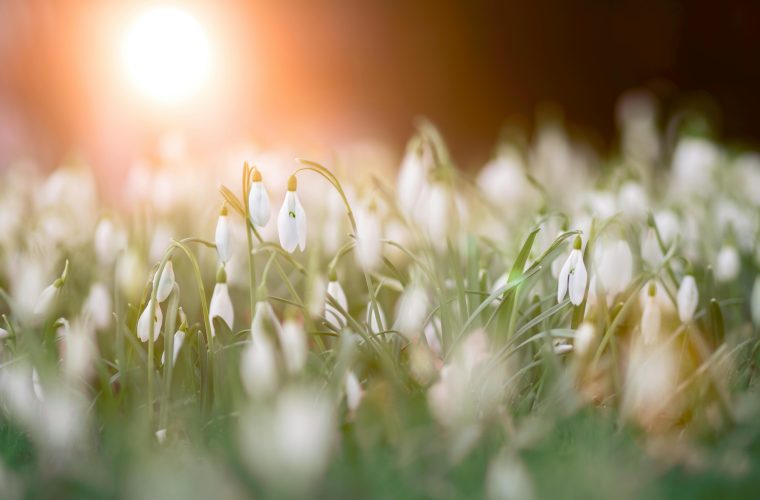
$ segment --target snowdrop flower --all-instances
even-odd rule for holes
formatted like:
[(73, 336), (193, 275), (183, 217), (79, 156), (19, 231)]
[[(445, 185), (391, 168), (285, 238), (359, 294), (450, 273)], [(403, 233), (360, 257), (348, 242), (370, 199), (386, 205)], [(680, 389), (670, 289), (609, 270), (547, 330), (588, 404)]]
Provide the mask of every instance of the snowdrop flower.
[(308, 350), (306, 335), (303, 329), (302, 324), (293, 318), (289, 318), (284, 321), (282, 328), (278, 330), (279, 338), (284, 360), (286, 370), (292, 374), (299, 373), (303, 368), (306, 362)]
[(64, 284), (68, 274), (68, 260), (66, 260), (63, 271), (60, 277), (56, 279), (53, 283), (44, 289), (37, 300), (33, 312), (36, 317), (45, 317), (50, 313), (60, 290)]
[(596, 277), (601, 283), (608, 295), (608, 302), (613, 299), (616, 295), (624, 291), (632, 279), (633, 269), (633, 257), (629, 246), (627, 242), (623, 240), (618, 240), (599, 247), (601, 253), (597, 269)]
[(536, 497), (534, 483), (529, 471), (516, 455), (505, 450), (499, 453), (489, 464), (486, 477), (486, 497), (490, 500), (530, 500)]
[(557, 301), (561, 303), (567, 293), (569, 293), (571, 303), (577, 306), (581, 304), (584, 298), (587, 282), (587, 272), (583, 260), (583, 255), (581, 251), (582, 241), (580, 236), (576, 236), (573, 245), (573, 249), (567, 259), (560, 272), (558, 283)]
[(671, 185), (676, 193), (683, 194), (711, 192), (713, 170), (720, 161), (721, 153), (717, 146), (705, 139), (693, 138), (684, 138), (679, 141), (673, 154), (672, 173), (673, 177)]
[(150, 323), (149, 312), (152, 304), (154, 304), (154, 310), (155, 312), (153, 320), (153, 340), (156, 341), (158, 339), (163, 319), (163, 315), (159, 304), (154, 302), (152, 298), (146, 305), (138, 321), (137, 328), (137, 332), (138, 336), (142, 342), (146, 342), (149, 340), (150, 330)]
[(0, 327), (0, 340), (2, 340), (9, 337), (9, 332), (4, 328)]
[(63, 357), (63, 365), (64, 373), (71, 379), (85, 378), (92, 373), (94, 367), (93, 362), (97, 355), (97, 348), (93, 338), (93, 331), (80, 321), (75, 321), (71, 327), (67, 326), (64, 330), (62, 335)]
[(165, 265), (159, 281), (156, 292), (156, 297), (159, 303), (163, 303), (169, 296), (175, 284), (175, 278), (172, 261), (170, 259)]
[(651, 267), (656, 267), (663, 260), (664, 256), (660, 247), (655, 229), (651, 227), (649, 227), (645, 236), (642, 241), (641, 252), (642, 259)]
[(576, 332), (573, 344), (575, 354), (579, 356), (585, 355), (589, 350), (596, 334), (593, 324), (586, 321), (584, 321), (579, 327)]
[(376, 212), (374, 207), (366, 208), (359, 206), (355, 213), (357, 228), (355, 255), (359, 265), (366, 269), (373, 269), (377, 267), (381, 261), (382, 255), (382, 230), (380, 220)]
[(751, 298), (751, 315), (756, 327), (760, 328), (760, 274), (755, 279), (752, 291)]
[(219, 259), (222, 264), (227, 263), (230, 259), (230, 233), (228, 215), (228, 209), (224, 203), (221, 209), (215, 232), (215, 243)]
[(425, 228), (433, 244), (437, 248), (444, 248), (446, 244), (446, 238), (452, 223), (451, 217), (454, 215), (452, 209), (452, 204), (453, 192), (442, 182), (434, 182), (426, 190), (423, 203), (424, 209), (420, 207), (416, 210), (418, 222)]
[(693, 318), (698, 304), (699, 296), (697, 285), (694, 276), (688, 274), (683, 279), (677, 293), (677, 303), (679, 318), (684, 324)]
[(396, 310), (396, 329), (409, 339), (413, 339), (417, 337), (421, 330), (428, 311), (428, 301), (427, 296), (423, 288), (413, 283), (406, 287), (397, 303)]
[(209, 307), (209, 317), (211, 321), (211, 331), (212, 337), (216, 335), (215, 327), (213, 321), (215, 317), (219, 317), (231, 330), (234, 322), (234, 312), (228, 289), (226, 273), (224, 266), (220, 266), (217, 276), (217, 281), (215, 285)]
[[(186, 332), (181, 329), (174, 333), (173, 346), (173, 350), (172, 363), (175, 364), (179, 353), (183, 345), (186, 336)], [(165, 356), (166, 352), (162, 353), (161, 362), (162, 366), (165, 362)]]
[(270, 305), (265, 299), (257, 303), (251, 326), (251, 340), (242, 352), (240, 364), (241, 379), (245, 388), (250, 395), (270, 395), (276, 387), (278, 382), (277, 360), (275, 347), (266, 330), (266, 324), (269, 323), (279, 329), (279, 324)]
[(648, 291), (640, 326), (643, 340), (645, 344), (651, 344), (658, 338), (661, 324), (661, 314), (659, 305), (656, 298), (657, 290), (656, 282), (649, 282)]
[(297, 181), (295, 175), (291, 175), (288, 181), (288, 187), (283, 204), (278, 216), (278, 230), (281, 247), (291, 253), (298, 247), (303, 251), (306, 244), (307, 222), (304, 210), (300, 202), (296, 191), (297, 187)]
[(353, 413), (357, 410), (363, 397), (363, 391), (360, 383), (355, 373), (351, 370), (349, 370), (346, 375), (345, 384), (346, 398), (347, 406), (350, 412)]
[[(327, 293), (328, 297), (332, 297), (344, 311), (348, 312), (348, 304), (346, 295), (342, 287), (338, 281), (334, 271), (331, 274), (327, 287)], [(328, 301), (325, 303), (325, 318), (333, 324), (342, 328), (346, 326), (346, 320), (342, 312), (341, 312)]]
[(111, 294), (107, 287), (102, 283), (94, 283), (91, 287), (87, 298), (83, 306), (83, 314), (92, 320), (96, 329), (103, 330), (109, 327), (111, 323), (113, 310)]
[(269, 222), (271, 211), (270, 201), (265, 186), (263, 185), (262, 178), (260, 171), (254, 167), (252, 171), (252, 183), (250, 189), (248, 200), (249, 212), (250, 218), (253, 224), (259, 227), (263, 227)]
[(399, 203), (402, 209), (408, 213), (412, 213), (419, 202), (421, 195), (426, 183), (427, 169), (425, 161), (425, 149), (419, 138), (414, 138), (408, 145), (406, 153), (399, 171), (397, 183), (397, 192)]
[(111, 219), (107, 218), (102, 218), (97, 225), (94, 236), (94, 244), (97, 261), (103, 265), (109, 266), (113, 264), (118, 255), (118, 253), (124, 249), (126, 245), (126, 237), (123, 232), (117, 228)]
[(438, 332), (441, 330), (441, 322), (439, 317), (437, 315), (425, 325), (423, 332), (427, 343), (431, 351), (438, 357), (442, 357), (443, 351)]
[(36, 303), (33, 311), (35, 316), (42, 317), (46, 316), (51, 312), (61, 287), (60, 281), (57, 278), (54, 283), (45, 288), (40, 295)]
[(629, 181), (620, 186), (617, 197), (617, 203), (620, 210), (628, 217), (632, 219), (642, 219), (646, 214), (646, 208), (648, 205), (648, 198), (643, 186), (639, 183), (633, 181)]
[(728, 244), (723, 246), (720, 250), (716, 258), (715, 267), (714, 271), (716, 280), (720, 282), (728, 282), (734, 280), (740, 272), (740, 258), (736, 248), (732, 245)]

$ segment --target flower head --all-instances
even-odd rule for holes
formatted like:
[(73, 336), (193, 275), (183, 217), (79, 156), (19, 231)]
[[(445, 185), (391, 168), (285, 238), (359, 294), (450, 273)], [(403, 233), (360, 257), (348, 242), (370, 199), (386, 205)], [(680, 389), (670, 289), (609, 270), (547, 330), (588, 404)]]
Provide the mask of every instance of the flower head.
[(573, 249), (567, 259), (560, 272), (558, 280), (558, 286), (557, 299), (559, 303), (564, 299), (565, 295), (569, 293), (571, 303), (577, 306), (581, 304), (584, 299), (587, 281), (587, 273), (583, 259), (583, 255), (581, 251), (582, 241), (580, 236), (576, 236), (573, 245)]
[(219, 272), (217, 274), (217, 281), (215, 285), (209, 307), (209, 317), (211, 321), (211, 332), (212, 336), (216, 335), (213, 319), (218, 317), (227, 324), (230, 329), (233, 327), (234, 317), (234, 312), (226, 281), (226, 273), (224, 267), (220, 266)]
[(163, 319), (162, 311), (159, 304), (154, 302), (152, 298), (147, 304), (138, 321), (137, 328), (137, 332), (138, 336), (142, 342), (146, 342), (149, 340), (150, 330), (150, 325), (149, 312), (152, 305), (154, 310), (153, 325), (153, 340), (156, 341), (158, 339)]
[(694, 316), (699, 300), (699, 294), (696, 282), (694, 276), (688, 274), (683, 279), (680, 285), (677, 295), (677, 303), (679, 318), (683, 323), (690, 321)]
[(661, 324), (661, 311), (656, 297), (657, 291), (657, 284), (653, 281), (648, 284), (647, 296), (641, 321), (641, 331), (643, 340), (645, 344), (651, 344), (658, 338)]
[(288, 188), (284, 202), (278, 216), (278, 228), (280, 243), (285, 250), (291, 253), (298, 247), (303, 251), (306, 243), (307, 222), (304, 210), (301, 204), (296, 191), (297, 187), (296, 177), (293, 174), (288, 181)]
[(166, 264), (160, 277), (157, 288), (156, 297), (159, 303), (164, 302), (169, 296), (175, 284), (175, 275), (173, 269), (173, 265), (170, 259)]
[(230, 258), (230, 235), (227, 209), (226, 204), (222, 206), (218, 220), (215, 233), (215, 242), (218, 255), (221, 262), (224, 263), (228, 262)]
[(248, 197), (248, 203), (250, 219), (253, 224), (259, 227), (264, 226), (269, 222), (271, 211), (270, 201), (265, 186), (263, 185), (262, 178), (260, 171), (254, 167), (252, 171), (252, 181)]

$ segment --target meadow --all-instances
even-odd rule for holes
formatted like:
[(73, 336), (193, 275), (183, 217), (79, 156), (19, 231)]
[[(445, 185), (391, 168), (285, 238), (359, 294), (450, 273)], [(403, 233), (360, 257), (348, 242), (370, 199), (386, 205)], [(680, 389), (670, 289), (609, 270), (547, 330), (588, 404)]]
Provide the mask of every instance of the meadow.
[(168, 154), (155, 164), (136, 164), (123, 185), (126, 203), (116, 205), (103, 196), (90, 167), (75, 158), (45, 175), (22, 162), (4, 167), (0, 193), (0, 498), (673, 498), (754, 497), (760, 487), (760, 401), (756, 376), (760, 335), (760, 154), (718, 141), (699, 120), (662, 131), (648, 100), (634, 96), (621, 109), (621, 136), (614, 150), (600, 153), (556, 123), (542, 124), (530, 138), (506, 135), (482, 170), (460, 171), (435, 125), (421, 120), (399, 166), (369, 159), (322, 161), (262, 150), (225, 170)]

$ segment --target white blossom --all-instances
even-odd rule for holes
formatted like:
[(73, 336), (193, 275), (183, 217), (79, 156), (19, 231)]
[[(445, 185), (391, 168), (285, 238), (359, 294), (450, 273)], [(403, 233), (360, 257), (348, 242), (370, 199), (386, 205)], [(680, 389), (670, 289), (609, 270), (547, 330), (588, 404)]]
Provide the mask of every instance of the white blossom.
[(175, 276), (172, 262), (170, 259), (164, 267), (159, 280), (156, 292), (156, 297), (159, 303), (163, 303), (169, 296), (175, 284)]
[[(149, 340), (150, 332), (150, 322), (149, 313), (151, 306), (154, 302), (152, 298), (146, 305), (145, 308), (139, 318), (137, 326), (137, 332), (138, 336), (142, 342), (146, 342)], [(153, 340), (155, 341), (159, 338), (160, 330), (162, 325), (163, 317), (162, 311), (159, 304), (155, 302), (154, 310), (155, 312), (153, 320)]]
[(677, 305), (679, 317), (682, 322), (685, 323), (691, 320), (694, 316), (699, 300), (699, 294), (696, 282), (694, 276), (689, 274), (684, 277), (680, 285), (677, 295)]
[(252, 180), (248, 200), (249, 211), (251, 222), (258, 227), (265, 227), (269, 220), (271, 213), (271, 206), (267, 191), (263, 184), (261, 175), (258, 169), (254, 168), (252, 174)]
[(227, 263), (230, 259), (230, 233), (227, 206), (225, 204), (221, 210), (217, 223), (215, 234), (215, 243), (220, 262)]
[(650, 282), (647, 297), (645, 303), (640, 326), (643, 340), (645, 344), (651, 344), (657, 340), (659, 336), (661, 324), (661, 313), (659, 305), (656, 298), (657, 288), (655, 282)]
[(306, 247), (307, 219), (303, 208), (296, 192), (297, 185), (296, 176), (291, 176), (288, 181), (288, 189), (286, 193), (284, 201), (278, 216), (278, 230), (281, 247), (291, 253), (298, 247), (302, 252)]
[(576, 236), (573, 245), (573, 249), (567, 259), (560, 272), (558, 282), (557, 301), (561, 303), (565, 296), (569, 291), (570, 300), (572, 304), (578, 306), (583, 302), (587, 283), (587, 273), (583, 259), (583, 255), (581, 251), (582, 241), (580, 237)]

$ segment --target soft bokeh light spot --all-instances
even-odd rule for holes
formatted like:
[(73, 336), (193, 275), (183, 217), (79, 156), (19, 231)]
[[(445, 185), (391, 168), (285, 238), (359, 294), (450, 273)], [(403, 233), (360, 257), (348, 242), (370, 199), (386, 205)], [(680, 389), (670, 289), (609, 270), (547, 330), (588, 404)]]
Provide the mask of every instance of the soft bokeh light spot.
[(175, 7), (155, 7), (140, 15), (129, 29), (123, 44), (123, 57), (129, 77), (139, 89), (154, 100), (166, 103), (174, 103), (189, 97), (199, 90), (208, 76), (210, 64), (210, 48), (206, 34), (201, 24), (190, 13)]

